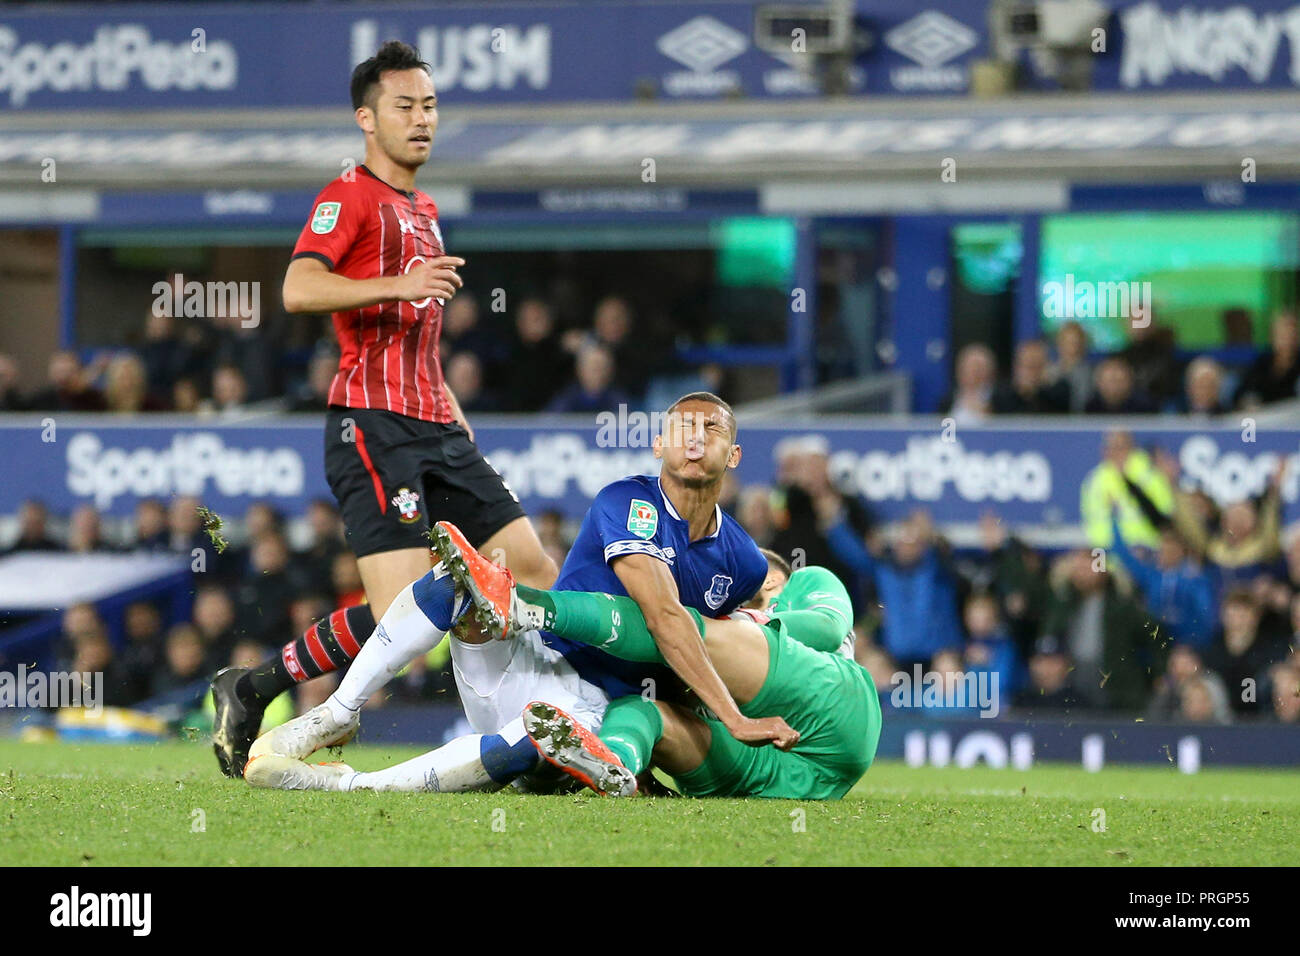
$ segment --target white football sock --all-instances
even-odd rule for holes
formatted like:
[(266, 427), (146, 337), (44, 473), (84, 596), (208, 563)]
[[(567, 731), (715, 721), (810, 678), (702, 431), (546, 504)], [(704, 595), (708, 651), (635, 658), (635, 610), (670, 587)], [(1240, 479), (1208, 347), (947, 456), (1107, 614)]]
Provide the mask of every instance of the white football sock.
[(482, 735), (470, 734), (454, 739), (441, 747), (384, 770), (359, 773), (343, 782), (348, 790), (459, 792), (496, 789), (501, 785), (493, 782), (483, 764), (480, 753)]
[(367, 700), (413, 660), (436, 646), (446, 632), (434, 625), (417, 605), (413, 593), (413, 585), (407, 585), (398, 594), (342, 678), (338, 688), (326, 701), (333, 716), (341, 723), (350, 720)]

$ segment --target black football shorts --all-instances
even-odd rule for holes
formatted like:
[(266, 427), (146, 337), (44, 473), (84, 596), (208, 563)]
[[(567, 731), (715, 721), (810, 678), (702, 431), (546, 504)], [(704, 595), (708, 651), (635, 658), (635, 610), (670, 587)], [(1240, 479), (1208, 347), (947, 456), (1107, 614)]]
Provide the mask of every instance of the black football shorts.
[(517, 498), (458, 423), (432, 423), (382, 410), (329, 406), (326, 419), (325, 462), (327, 480), (339, 504), (350, 547), (358, 557), (386, 551), (429, 546), (427, 530), (440, 519), (454, 523), (477, 548), (504, 526), (525, 514)]

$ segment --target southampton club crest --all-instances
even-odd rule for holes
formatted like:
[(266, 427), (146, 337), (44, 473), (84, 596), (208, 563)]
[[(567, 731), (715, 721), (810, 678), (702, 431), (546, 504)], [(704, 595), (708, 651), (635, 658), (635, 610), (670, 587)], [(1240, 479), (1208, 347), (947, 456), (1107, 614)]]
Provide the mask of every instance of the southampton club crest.
[(398, 519), (405, 524), (411, 524), (419, 520), (421, 516), (418, 506), (420, 498), (419, 494), (412, 491), (408, 488), (402, 487), (397, 494), (391, 500), (392, 505), (398, 509)]
[(711, 587), (705, 596), (705, 601), (712, 610), (718, 610), (726, 601), (729, 595), (729, 590), (732, 583), (732, 578), (722, 574), (716, 574), (713, 578)]

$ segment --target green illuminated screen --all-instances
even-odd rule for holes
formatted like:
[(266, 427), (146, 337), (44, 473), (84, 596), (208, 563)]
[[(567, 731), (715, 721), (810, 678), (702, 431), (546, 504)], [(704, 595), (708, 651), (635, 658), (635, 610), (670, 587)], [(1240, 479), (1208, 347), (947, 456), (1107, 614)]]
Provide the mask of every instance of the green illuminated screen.
[(764, 286), (786, 287), (792, 279), (796, 246), (796, 226), (792, 219), (749, 217), (736, 217), (721, 220), (713, 225), (713, 245), (716, 250), (716, 278), (720, 285), (733, 287)]
[[(1225, 344), (1225, 312), (1248, 316), (1255, 343), (1266, 343), (1269, 322), (1276, 310), (1294, 306), (1300, 216), (1290, 213), (1258, 212), (1131, 214), (1077, 214), (1046, 217), (1042, 220), (1039, 281), (1040, 311), (1044, 332), (1051, 332), (1068, 318), (1046, 313), (1060, 310), (1049, 303), (1072, 276), (1071, 288), (1082, 290), (1104, 283), (1150, 283), (1149, 289), (1155, 322), (1173, 328), (1179, 345), (1186, 348), (1216, 347)], [(1101, 307), (1092, 310), (1101, 314), (1075, 316), (1089, 331), (1094, 347), (1105, 350), (1121, 347), (1128, 341), (1128, 318)]]
[(995, 222), (991, 223), (966, 223), (955, 226), (952, 231), (953, 251), (962, 283), (970, 291), (985, 295), (991, 295), (1006, 291), (1019, 273), (1023, 251), (1020, 224), (1012, 222)]

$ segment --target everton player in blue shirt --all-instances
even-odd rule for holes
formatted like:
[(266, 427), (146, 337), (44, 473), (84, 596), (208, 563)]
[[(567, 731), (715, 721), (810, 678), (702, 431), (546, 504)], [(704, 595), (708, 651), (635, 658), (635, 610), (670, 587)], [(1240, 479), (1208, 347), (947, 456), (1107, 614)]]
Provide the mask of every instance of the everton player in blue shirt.
[[(670, 668), (740, 741), (789, 747), (797, 737), (781, 718), (744, 718), (708, 659), (687, 606), (709, 617), (724, 616), (752, 599), (766, 579), (769, 563), (746, 532), (717, 505), (724, 474), (741, 461), (735, 418), (729, 405), (713, 394), (700, 392), (684, 396), (671, 406), (653, 452), (663, 463), (659, 477), (634, 476), (611, 483), (595, 497), (554, 588), (626, 595), (636, 600)], [(465, 713), (474, 732), (421, 757), (375, 773), (357, 774), (344, 767), (310, 767), (301, 760), (315, 750), (347, 735), (356, 727), (358, 709), (383, 681), (351, 682), (347, 674), (332, 698), (303, 716), (266, 734), (253, 745), (247, 778), (254, 785), (298, 789), (466, 790), (503, 784), (538, 767), (539, 758), (523, 730), (521, 710), (536, 698), (561, 707), (595, 730), (610, 699), (628, 694), (657, 693), (672, 674), (613, 658), (597, 649), (534, 630), (505, 641), (451, 639), (453, 668)], [(437, 547), (444, 561), (402, 593), (375, 629), (381, 639), (364, 644), (361, 654), (385, 656), (383, 668), (367, 667), (365, 671), (393, 673), (440, 641), (466, 597), (458, 586), (473, 587), (469, 578), (448, 572), (456, 546), (444, 537)], [(475, 595), (479, 603), (508, 602), (508, 596)]]
[[(558, 590), (592, 591), (633, 596), (653, 618), (648, 622), (665, 655), (688, 683), (709, 678), (694, 669), (690, 651), (698, 645), (698, 635), (684, 608), (690, 606), (709, 617), (723, 617), (749, 600), (764, 582), (768, 563), (748, 534), (717, 503), (722, 473), (708, 458), (710, 441), (718, 458), (727, 445), (724, 468), (734, 467), (740, 457), (740, 446), (734, 442), (734, 419), (726, 405), (708, 405), (709, 400), (693, 394), (678, 402), (670, 411), (665, 432), (682, 429), (681, 441), (657, 439), (655, 453), (665, 461), (660, 477), (633, 476), (608, 484), (594, 499), (554, 587)], [(580, 674), (615, 697), (644, 692), (647, 680), (666, 675), (644, 673), (644, 665), (613, 659), (602, 651), (543, 632), (543, 642), (561, 652)], [(683, 621), (691, 626), (682, 632)]]

